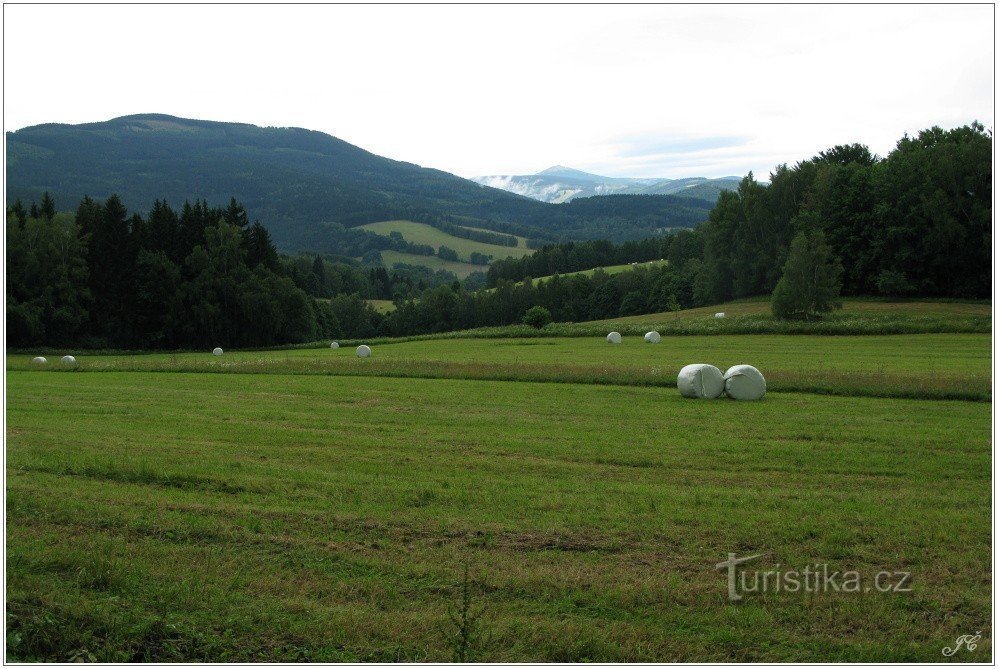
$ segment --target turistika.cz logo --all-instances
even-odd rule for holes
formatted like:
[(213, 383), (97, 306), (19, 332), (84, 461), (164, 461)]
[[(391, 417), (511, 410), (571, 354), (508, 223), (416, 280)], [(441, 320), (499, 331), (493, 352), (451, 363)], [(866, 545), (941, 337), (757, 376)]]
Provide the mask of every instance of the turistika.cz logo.
[(772, 570), (756, 570), (738, 569), (741, 565), (766, 555), (759, 554), (738, 558), (736, 553), (728, 553), (728, 559), (716, 565), (716, 569), (727, 572), (728, 597), (730, 601), (741, 601), (744, 593), (790, 592), (815, 593), (902, 593), (911, 591), (912, 576), (910, 572), (898, 571), (881, 571), (868, 578), (858, 571), (852, 570), (841, 571), (832, 568), (826, 563), (816, 563), (800, 569), (781, 569), (779, 564)]

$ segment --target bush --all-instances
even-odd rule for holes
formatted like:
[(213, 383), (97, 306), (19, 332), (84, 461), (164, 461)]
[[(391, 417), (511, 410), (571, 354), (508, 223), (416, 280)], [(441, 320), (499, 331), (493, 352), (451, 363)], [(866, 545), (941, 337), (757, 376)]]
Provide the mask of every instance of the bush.
[(527, 310), (521, 322), (540, 330), (552, 322), (552, 316), (549, 310), (540, 306), (535, 306)]

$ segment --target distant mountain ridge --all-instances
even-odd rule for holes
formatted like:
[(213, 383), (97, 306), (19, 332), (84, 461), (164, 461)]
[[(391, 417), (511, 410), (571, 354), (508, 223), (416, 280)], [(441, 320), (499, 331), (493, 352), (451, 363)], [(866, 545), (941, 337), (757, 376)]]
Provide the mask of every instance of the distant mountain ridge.
[(613, 194), (626, 195), (673, 195), (715, 201), (721, 191), (736, 189), (741, 178), (735, 176), (715, 178), (696, 177), (676, 179), (652, 178), (604, 177), (560, 165), (556, 165), (532, 175), (500, 175), (472, 177), (475, 182), (548, 203), (564, 203), (576, 198)]
[(179, 207), (185, 200), (203, 199), (218, 206), (234, 196), (246, 206), (252, 217), (267, 226), (280, 249), (340, 253), (362, 233), (352, 229), (365, 223), (405, 219), (427, 223), (444, 222), (510, 233), (544, 241), (603, 238), (619, 241), (644, 238), (674, 227), (690, 227), (704, 220), (714, 201), (665, 196), (623, 199), (568, 207), (557, 206), (479, 184), (442, 171), (382, 157), (322, 132), (292, 127), (260, 127), (248, 124), (186, 119), (162, 114), (138, 114), (95, 123), (38, 125), (7, 133), (7, 200), (38, 201), (45, 190), (51, 193), (60, 209), (74, 209), (85, 194), (101, 200), (116, 192), (130, 210), (146, 212), (157, 198)]

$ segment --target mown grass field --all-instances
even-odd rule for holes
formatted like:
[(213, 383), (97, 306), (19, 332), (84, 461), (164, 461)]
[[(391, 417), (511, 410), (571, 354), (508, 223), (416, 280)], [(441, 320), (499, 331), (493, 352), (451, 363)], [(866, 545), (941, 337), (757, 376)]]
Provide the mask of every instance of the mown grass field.
[(451, 235), (427, 224), (404, 220), (394, 220), (361, 225), (360, 228), (388, 237), (391, 232), (399, 232), (408, 243), (431, 245), (435, 250), (442, 246), (446, 246), (456, 251), (462, 261), (467, 261), (472, 253), (476, 252), (492, 256), (496, 259), (503, 259), (511, 256), (517, 258), (534, 252), (523, 244), (513, 247), (484, 243)]
[[(473, 608), (480, 616), (472, 652), (480, 660), (936, 660), (957, 635), (986, 626), (990, 613), (990, 408), (985, 404), (772, 393), (760, 403), (686, 401), (663, 389), (477, 381), (222, 374), (107, 373), (61, 374), (17, 371), (8, 373), (8, 657), (60, 660), (452, 660), (456, 631), (449, 621), (464, 563), (469, 564)], [(724, 576), (713, 568), (728, 552), (767, 553), (766, 564), (805, 565), (818, 561), (866, 573), (903, 570), (914, 573), (913, 593), (766, 594), (733, 605), (726, 600)], [(972, 660), (991, 657), (989, 631)]]
[[(989, 334), (958, 332), (881, 336), (752, 335), (669, 336), (656, 346), (631, 336), (615, 347), (599, 337), (447, 338), (375, 343), (372, 359), (356, 359), (352, 347), (204, 353), (77, 354), (77, 368), (33, 367), (25, 355), (7, 355), (7, 649), (9, 660), (199, 661), (448, 661), (457, 657), (485, 661), (938, 661), (959, 635), (983, 632), (976, 651), (959, 651), (951, 660), (991, 662), (991, 403)], [(725, 574), (714, 567), (729, 554), (765, 554), (752, 567), (798, 569), (821, 563), (871, 579), (880, 571), (912, 573), (911, 592), (766, 592), (729, 602)], [(703, 360), (722, 367), (747, 361), (765, 372), (771, 392), (760, 402), (683, 400), (672, 386), (680, 365)], [(958, 331), (984, 309), (954, 304), (885, 311), (898, 318), (951, 319)], [(458, 610), (465, 564), (474, 626), (464, 655), (450, 614)]]
[[(371, 359), (356, 359), (352, 342), (344, 342), (340, 349), (312, 348), (275, 351), (230, 351), (218, 359), (208, 352), (135, 355), (78, 355), (78, 370), (347, 375), (642, 385), (674, 387), (679, 368), (692, 362), (707, 362), (722, 368), (750, 362), (764, 371), (770, 388), (777, 391), (801, 391), (828, 394), (945, 399), (991, 400), (990, 336), (982, 334), (929, 334), (877, 336), (734, 335), (665, 337), (659, 345), (647, 344), (638, 336), (626, 337), (621, 345), (612, 345), (598, 337), (426, 339), (376, 344)], [(31, 355), (8, 356), (8, 369), (32, 370)], [(68, 372), (54, 357), (45, 371)]]

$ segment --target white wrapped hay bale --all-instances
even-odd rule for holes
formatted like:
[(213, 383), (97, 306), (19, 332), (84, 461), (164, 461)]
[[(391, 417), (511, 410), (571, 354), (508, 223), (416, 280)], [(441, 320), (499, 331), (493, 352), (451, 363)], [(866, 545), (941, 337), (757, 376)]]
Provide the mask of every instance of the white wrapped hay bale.
[(223, 353), (223, 349), (219, 347), (217, 347), (213, 349), (212, 354), (215, 356), (221, 356)]
[(332, 343), (331, 341), (330, 348), (333, 349), (337, 349), (340, 347), (339, 346), (338, 342), (333, 341)]
[(75, 365), (77, 362), (74, 356), (70, 355), (66, 355), (61, 358), (61, 362), (66, 365)]
[(724, 312), (718, 312), (714, 314), (715, 319), (716, 318), (724, 318), (726, 317), (726, 313)]
[(649, 343), (658, 344), (661, 340), (661, 335), (656, 331), (650, 331), (644, 335), (645, 342)]
[(607, 342), (613, 344), (620, 344), (622, 340), (621, 334), (615, 331), (611, 331), (607, 336)]
[(45, 357), (39, 356), (34, 358), (30, 361), (34, 364), (45, 364), (47, 363), (47, 359)]
[(724, 389), (724, 376), (718, 368), (711, 364), (690, 364), (681, 369), (677, 381), (678, 389), (683, 397), (712, 399), (720, 397)]
[(361, 358), (365, 358), (370, 357), (371, 353), (371, 348), (366, 345), (359, 345), (356, 350), (356, 355)]
[(766, 382), (764, 377), (758, 369), (750, 365), (736, 365), (727, 370), (724, 376), (724, 385), (726, 394), (733, 399), (740, 400), (759, 400), (763, 398), (766, 392)]

